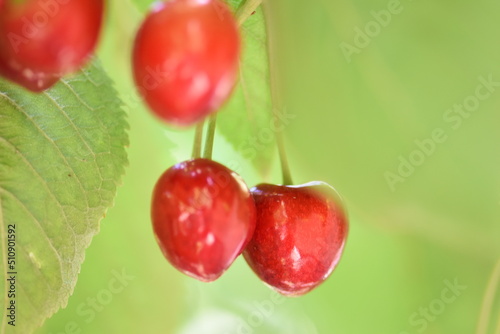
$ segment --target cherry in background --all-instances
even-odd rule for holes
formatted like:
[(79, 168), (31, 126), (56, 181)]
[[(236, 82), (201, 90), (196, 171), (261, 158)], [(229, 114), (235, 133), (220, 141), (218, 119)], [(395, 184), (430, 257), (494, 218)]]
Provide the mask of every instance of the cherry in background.
[(61, 77), (82, 67), (86, 62), (95, 49), (101, 27), (104, 7), (104, 0), (80, 0), (54, 1), (25, 0), (25, 1), (6, 0), (0, 12), (0, 74), (32, 91), (41, 91), (51, 86)]
[(240, 39), (236, 21), (227, 5), (220, 0), (169, 0), (155, 4), (137, 33), (133, 53), (133, 70), (136, 86), (154, 114), (168, 123), (183, 126), (189, 126), (199, 121), (212, 112), (216, 111), (228, 98), (236, 82), (240, 50)]
[(249, 191), (242, 179), (235, 173), (219, 163), (205, 159), (196, 159), (177, 164), (169, 169), (160, 177), (153, 192), (152, 207), (152, 223), (157, 240), (165, 256), (174, 267), (192, 277), (207, 282), (217, 279), (232, 263), (248, 243), (255, 228), (255, 204)]
[(305, 294), (323, 282), (331, 273), (338, 263), (343, 250), (348, 230), (348, 222), (340, 198), (334, 189), (326, 183), (320, 182), (313, 182), (298, 186), (286, 186), (263, 184), (257, 186), (251, 190), (257, 208), (257, 223), (254, 235), (244, 252), (244, 256), (247, 262), (254, 271), (263, 281), (282, 294), (289, 296), (297, 296)]

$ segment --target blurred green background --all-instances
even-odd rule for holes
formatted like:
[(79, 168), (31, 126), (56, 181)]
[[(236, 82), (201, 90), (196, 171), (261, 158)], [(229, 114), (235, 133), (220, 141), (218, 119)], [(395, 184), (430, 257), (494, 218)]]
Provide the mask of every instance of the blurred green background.
[[(207, 285), (181, 275), (165, 261), (154, 239), (149, 218), (150, 193), (157, 178), (167, 167), (190, 156), (193, 131), (172, 130), (161, 124), (136, 100), (130, 72), (130, 51), (134, 33), (143, 16), (147, 1), (115, 0), (109, 2), (105, 32), (98, 55), (124, 100), (131, 124), (129, 156), (130, 165), (115, 202), (87, 253), (74, 294), (66, 307), (50, 319), (36, 333), (168, 333), (193, 334), (268, 333), (291, 334), (300, 333), (496, 333), (500, 333), (500, 300), (494, 284), (499, 276), (491, 273), (500, 256), (500, 134), (499, 127), (500, 85), (484, 86), (483, 81), (500, 82), (500, 4), (496, 1), (403, 0), (399, 1), (321, 0), (267, 0), (266, 7), (272, 46), (273, 68), (282, 85), (282, 103), (294, 117), (284, 132), (295, 182), (323, 180), (334, 186), (344, 196), (350, 216), (350, 233), (343, 259), (333, 275), (323, 285), (306, 296), (292, 299), (281, 298), (261, 283), (240, 258), (220, 280)], [(237, 162), (238, 170), (250, 186), (263, 181), (280, 183), (278, 160), (274, 158), (271, 172), (263, 175), (221, 135), (216, 136), (214, 159), (222, 163)], [(415, 161), (391, 187), (386, 175), (397, 175), (402, 161)], [(432, 140), (433, 130), (440, 129), (446, 140)], [(430, 144), (427, 155), (415, 142)], [(477, 87), (489, 97), (475, 99)], [(454, 106), (466, 103), (461, 115)], [(448, 285), (460, 285), (453, 292)]]

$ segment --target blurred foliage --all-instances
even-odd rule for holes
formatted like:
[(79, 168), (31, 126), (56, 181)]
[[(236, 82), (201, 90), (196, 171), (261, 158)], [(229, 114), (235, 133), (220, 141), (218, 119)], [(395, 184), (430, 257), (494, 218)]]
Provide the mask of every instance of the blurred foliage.
[[(152, 118), (135, 96), (130, 73), (129, 57), (133, 34), (143, 15), (130, 0), (110, 1), (106, 34), (101, 43), (100, 56), (127, 106), (131, 125), (130, 167), (113, 209), (103, 223), (101, 231), (89, 249), (75, 292), (66, 308), (50, 319), (38, 333), (72, 333), (66, 329), (74, 323), (84, 333), (352, 333), (473, 333), (477, 325), (486, 288), (494, 264), (500, 257), (500, 213), (498, 132), (500, 96), (499, 86), (465, 117), (453, 110), (455, 104), (471, 103), (482, 78), (500, 80), (500, 4), (488, 0), (454, 2), (450, 1), (404, 0), (400, 2), (345, 0), (335, 2), (323, 0), (303, 1), (278, 0), (266, 2), (274, 68), (282, 91), (280, 102), (294, 118), (285, 131), (290, 162), (296, 183), (322, 179), (336, 187), (345, 198), (351, 219), (350, 237), (341, 264), (326, 283), (310, 294), (300, 298), (273, 301), (275, 297), (255, 276), (241, 258), (219, 281), (209, 284), (199, 283), (176, 272), (164, 259), (155, 242), (149, 220), (150, 193), (158, 176), (172, 164), (189, 157), (193, 132), (169, 129)], [(223, 163), (235, 161), (241, 167), (238, 171), (250, 185), (263, 181), (280, 182), (277, 163), (265, 180), (223, 136), (217, 136), (214, 158)], [(436, 128), (443, 130), (448, 138), (424, 156), (423, 161), (391, 188), (386, 178), (387, 171), (397, 175), (401, 159), (408, 160), (422, 151), (416, 143), (429, 139)], [(105, 305), (92, 305), (94, 299), (104, 296), (115, 273), (123, 269), (134, 278)], [(454, 280), (467, 287), (450, 303), (443, 302), (442, 293)], [(492, 288), (488, 292), (493, 301), (488, 333), (493, 333), (500, 308), (498, 294)], [(357, 48), (349, 63), (341, 47), (343, 42)], [(398, 12), (377, 25), (381, 10)], [(80, 315), (82, 310), (94, 309), (94, 317)], [(463, 119), (459, 127), (448, 119), (452, 116)], [(421, 312), (432, 307), (436, 311), (426, 318)], [(369, 38), (358, 37), (366, 28), (371, 29)]]

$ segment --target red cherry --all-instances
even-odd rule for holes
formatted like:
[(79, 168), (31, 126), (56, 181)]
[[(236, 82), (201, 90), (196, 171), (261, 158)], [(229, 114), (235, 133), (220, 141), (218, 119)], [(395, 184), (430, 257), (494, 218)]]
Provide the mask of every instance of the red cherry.
[(324, 182), (312, 182), (298, 186), (285, 186), (266, 184), (259, 185), (251, 190), (257, 209), (257, 223), (255, 232), (250, 242), (244, 252), (244, 256), (247, 262), (257, 275), (266, 283), (280, 293), (289, 296), (297, 296), (305, 294), (323, 282), (331, 273), (338, 263), (344, 247), (348, 230), (348, 222), (342, 206), (341, 199), (333, 188)]
[(31, 91), (36, 92), (41, 92), (49, 88), (55, 84), (59, 79), (59, 77), (42, 73), (35, 74), (28, 76), (23, 76), (21, 72), (15, 71), (11, 69), (5, 65), (2, 59), (0, 59), (0, 76), (10, 80), (10, 81), (15, 82)]
[(29, 0), (21, 1), (7, 0), (0, 13), (0, 61), (6, 69), (2, 72), (11, 72), (5, 76), (31, 90), (40, 90), (54, 82), (46, 78), (57, 78), (74, 71), (83, 66), (95, 48), (101, 26), (104, 7), (104, 0), (81, 0), (49, 1)]
[(237, 24), (228, 6), (219, 0), (170, 0), (156, 4), (146, 18), (137, 34), (133, 52), (133, 69), (136, 86), (154, 114), (167, 122), (183, 126), (192, 125), (219, 108), (228, 98), (236, 82), (240, 49), (240, 40)]
[(255, 228), (255, 205), (248, 189), (240, 176), (219, 163), (205, 159), (197, 159), (177, 164), (169, 169), (160, 177), (153, 192), (152, 207), (152, 222), (157, 241), (165, 256), (175, 268), (192, 277), (207, 282), (215, 280), (227, 269), (246, 246)]

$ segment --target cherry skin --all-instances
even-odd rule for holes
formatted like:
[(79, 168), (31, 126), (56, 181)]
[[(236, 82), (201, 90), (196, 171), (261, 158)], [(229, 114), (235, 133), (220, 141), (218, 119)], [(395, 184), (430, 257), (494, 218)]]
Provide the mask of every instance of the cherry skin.
[(0, 58), (0, 76), (5, 78), (22, 86), (31, 91), (36, 92), (41, 92), (49, 88), (59, 81), (59, 77), (53, 75), (42, 73), (38, 73), (28, 77), (24, 76), (22, 73), (11, 69)]
[(187, 275), (206, 282), (214, 281), (230, 266), (248, 243), (255, 228), (255, 204), (247, 187), (239, 175), (217, 162), (205, 159), (195, 159), (180, 163), (170, 168), (160, 177), (153, 192), (151, 216), (156, 239), (164, 255), (173, 266)]
[(0, 12), (0, 62), (4, 69), (2, 73), (9, 79), (34, 91), (40, 91), (55, 83), (57, 79), (82, 67), (87, 61), (95, 49), (101, 27), (104, 7), (104, 0), (80, 0), (54, 1), (25, 0), (23, 1), (7, 0)]
[(342, 253), (348, 232), (348, 221), (339, 196), (333, 188), (324, 182), (313, 182), (297, 186), (286, 186), (266, 184), (261, 184), (251, 189), (255, 201), (257, 212), (257, 225), (253, 236), (244, 252), (245, 259), (254, 272), (266, 283), (281, 294), (288, 296), (300, 296), (312, 290), (324, 281), (331, 273), (338, 263)]
[(156, 3), (138, 31), (135, 41), (133, 53), (133, 70), (136, 87), (155, 115), (166, 122), (180, 126), (189, 126), (199, 121), (219, 108), (228, 98), (236, 82), (240, 49), (240, 39), (236, 21), (227, 5), (220, 0), (170, 0)]

